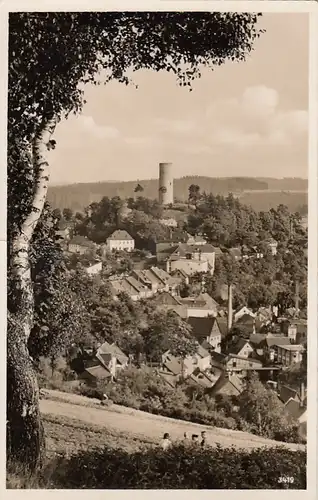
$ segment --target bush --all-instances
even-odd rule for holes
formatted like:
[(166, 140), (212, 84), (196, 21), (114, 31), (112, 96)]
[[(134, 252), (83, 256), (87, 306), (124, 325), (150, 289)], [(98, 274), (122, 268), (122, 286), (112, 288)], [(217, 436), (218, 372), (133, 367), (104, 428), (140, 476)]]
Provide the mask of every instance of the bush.
[[(150, 449), (136, 452), (132, 454), (119, 449), (115, 450), (108, 448), (81, 452), (66, 459), (62, 459), (57, 467), (53, 481), (57, 488), (90, 489), (306, 489), (306, 452), (293, 452), (282, 448), (258, 449), (248, 452), (233, 448), (209, 447), (203, 449), (197, 446), (179, 444), (166, 451), (159, 449)], [(293, 477), (293, 483), (279, 482), (280, 477)]]
[[(101, 380), (92, 386), (88, 384), (81, 384), (77, 381), (65, 380), (65, 367), (62, 372), (58, 371), (50, 378), (45, 375), (39, 375), (41, 387), (62, 390), (66, 392), (74, 392), (90, 398), (101, 399), (104, 392), (116, 404), (146, 412), (206, 425), (235, 430), (239, 430), (285, 442), (304, 443), (304, 439), (299, 436), (298, 427), (289, 423), (283, 413), (281, 404), (276, 397), (257, 380), (252, 387), (263, 391), (263, 401), (265, 400), (264, 394), (272, 396), (270, 400), (280, 404), (275, 410), (269, 403), (262, 412), (267, 425), (260, 429), (255, 418), (256, 412), (251, 411), (251, 404), (242, 405), (244, 394), (238, 398), (226, 396), (218, 396), (214, 399), (205, 394), (203, 390), (192, 383), (186, 382), (172, 389), (167, 386), (161, 377), (148, 368), (130, 368), (121, 373), (120, 378), (116, 383), (109, 383)], [(240, 412), (233, 412), (233, 406), (240, 404)], [(250, 404), (250, 394), (245, 394), (245, 397)], [(254, 398), (258, 405), (259, 397)]]

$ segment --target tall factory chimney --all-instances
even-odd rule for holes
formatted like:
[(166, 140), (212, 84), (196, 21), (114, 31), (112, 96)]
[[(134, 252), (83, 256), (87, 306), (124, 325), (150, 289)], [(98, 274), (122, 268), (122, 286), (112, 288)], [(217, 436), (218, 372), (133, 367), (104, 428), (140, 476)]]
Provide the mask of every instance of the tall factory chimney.
[(231, 330), (233, 321), (233, 286), (232, 284), (228, 284), (228, 306), (227, 325), (227, 334)]
[(300, 314), (299, 313), (299, 304), (300, 300), (299, 293), (299, 282), (297, 279), (295, 282), (295, 305), (296, 315)]
[(173, 204), (174, 199), (173, 192), (173, 182), (172, 167), (172, 163), (159, 163), (159, 203), (162, 205), (166, 205)]

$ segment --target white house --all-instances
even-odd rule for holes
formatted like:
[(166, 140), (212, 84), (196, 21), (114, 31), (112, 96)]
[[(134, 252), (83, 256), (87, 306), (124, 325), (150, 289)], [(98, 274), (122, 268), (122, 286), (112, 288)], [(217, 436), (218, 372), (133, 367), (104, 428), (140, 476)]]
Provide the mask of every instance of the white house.
[(273, 256), (277, 254), (277, 250), (278, 242), (272, 238), (271, 239), (267, 241), (267, 245)]
[(288, 345), (277, 345), (277, 362), (282, 364), (284, 366), (289, 366), (296, 363), (300, 363), (302, 360), (304, 349), (303, 345), (292, 344)]
[(85, 237), (84, 236), (76, 235), (68, 242), (68, 247), (67, 247), (69, 252), (78, 254), (82, 255), (94, 249), (96, 245)]
[(236, 322), (242, 317), (245, 315), (248, 315), (252, 317), (253, 318), (255, 318), (255, 314), (246, 306), (244, 306), (235, 311), (233, 316), (234, 322)]
[(187, 308), (187, 317), (198, 317), (205, 318), (209, 316), (216, 317), (218, 313), (218, 309), (219, 305), (217, 303), (208, 293), (202, 293), (198, 296), (194, 297), (188, 297), (181, 299), (179, 299), (181, 303)]
[(113, 250), (130, 252), (134, 250), (135, 246), (135, 240), (130, 236), (128, 232), (124, 230), (115, 230), (107, 239), (106, 246), (108, 251), (113, 251)]
[(176, 220), (177, 219), (171, 218), (163, 218), (158, 221), (163, 225), (168, 226), (166, 227), (171, 227), (175, 228), (179, 225), (178, 224)]
[(98, 262), (94, 263), (85, 268), (87, 274), (91, 276), (96, 275), (100, 273), (101, 273), (102, 269), (102, 262)]
[(199, 343), (207, 346), (213, 347), (215, 352), (221, 352), (221, 333), (216, 318), (210, 317), (203, 318), (201, 317), (191, 317), (186, 321), (191, 328), (191, 333), (196, 339)]
[(215, 265), (215, 249), (212, 245), (206, 244), (193, 245), (181, 244), (175, 249), (174, 249), (167, 259), (166, 264), (166, 270), (170, 273), (178, 269), (183, 271), (189, 275), (199, 272), (205, 273), (209, 272), (213, 276)]

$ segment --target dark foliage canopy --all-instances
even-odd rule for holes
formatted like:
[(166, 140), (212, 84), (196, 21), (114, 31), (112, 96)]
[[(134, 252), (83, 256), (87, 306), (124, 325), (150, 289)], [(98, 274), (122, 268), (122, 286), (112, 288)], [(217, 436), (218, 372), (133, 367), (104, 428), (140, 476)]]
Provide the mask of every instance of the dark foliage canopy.
[(146, 67), (155, 71), (166, 70), (174, 73), (180, 85), (191, 87), (192, 80), (200, 75), (201, 68), (223, 64), (227, 60), (243, 60), (252, 49), (254, 40), (260, 33), (257, 24), (258, 14), (230, 13), (193, 13), (121, 12), (103, 13), (99, 12), (71, 13), (12, 13), (9, 20), (9, 82), (8, 105), (8, 144), (9, 148), (8, 175), (8, 209), (11, 236), (20, 227), (21, 221), (30, 210), (30, 199), (34, 190), (36, 178), (30, 160), (30, 143), (45, 121), (54, 117), (58, 120), (72, 112), (79, 113), (85, 101), (83, 87), (85, 83), (107, 82), (113, 79), (126, 84), (130, 82), (132, 72)]

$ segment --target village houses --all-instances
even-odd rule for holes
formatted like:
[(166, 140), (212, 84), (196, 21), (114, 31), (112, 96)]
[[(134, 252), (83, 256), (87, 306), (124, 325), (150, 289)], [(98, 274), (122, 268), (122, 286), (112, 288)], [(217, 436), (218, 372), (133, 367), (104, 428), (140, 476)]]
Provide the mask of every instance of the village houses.
[(221, 352), (221, 333), (217, 321), (215, 317), (189, 317), (187, 322), (191, 329), (191, 333), (201, 345), (204, 341), (205, 342), (204, 346), (212, 348), (216, 352)]
[(96, 245), (86, 237), (78, 235), (75, 235), (69, 242), (68, 240), (67, 248), (70, 253), (74, 253), (76, 254), (83, 255), (95, 249)]
[(290, 366), (297, 363), (300, 363), (302, 360), (304, 349), (303, 345), (291, 344), (289, 345), (277, 345), (277, 352), (276, 357), (277, 363), (281, 364), (284, 366)]
[(125, 251), (130, 252), (134, 250), (135, 246), (135, 242), (134, 240), (127, 231), (118, 229), (113, 232), (106, 240), (106, 247), (109, 252), (116, 251)]

